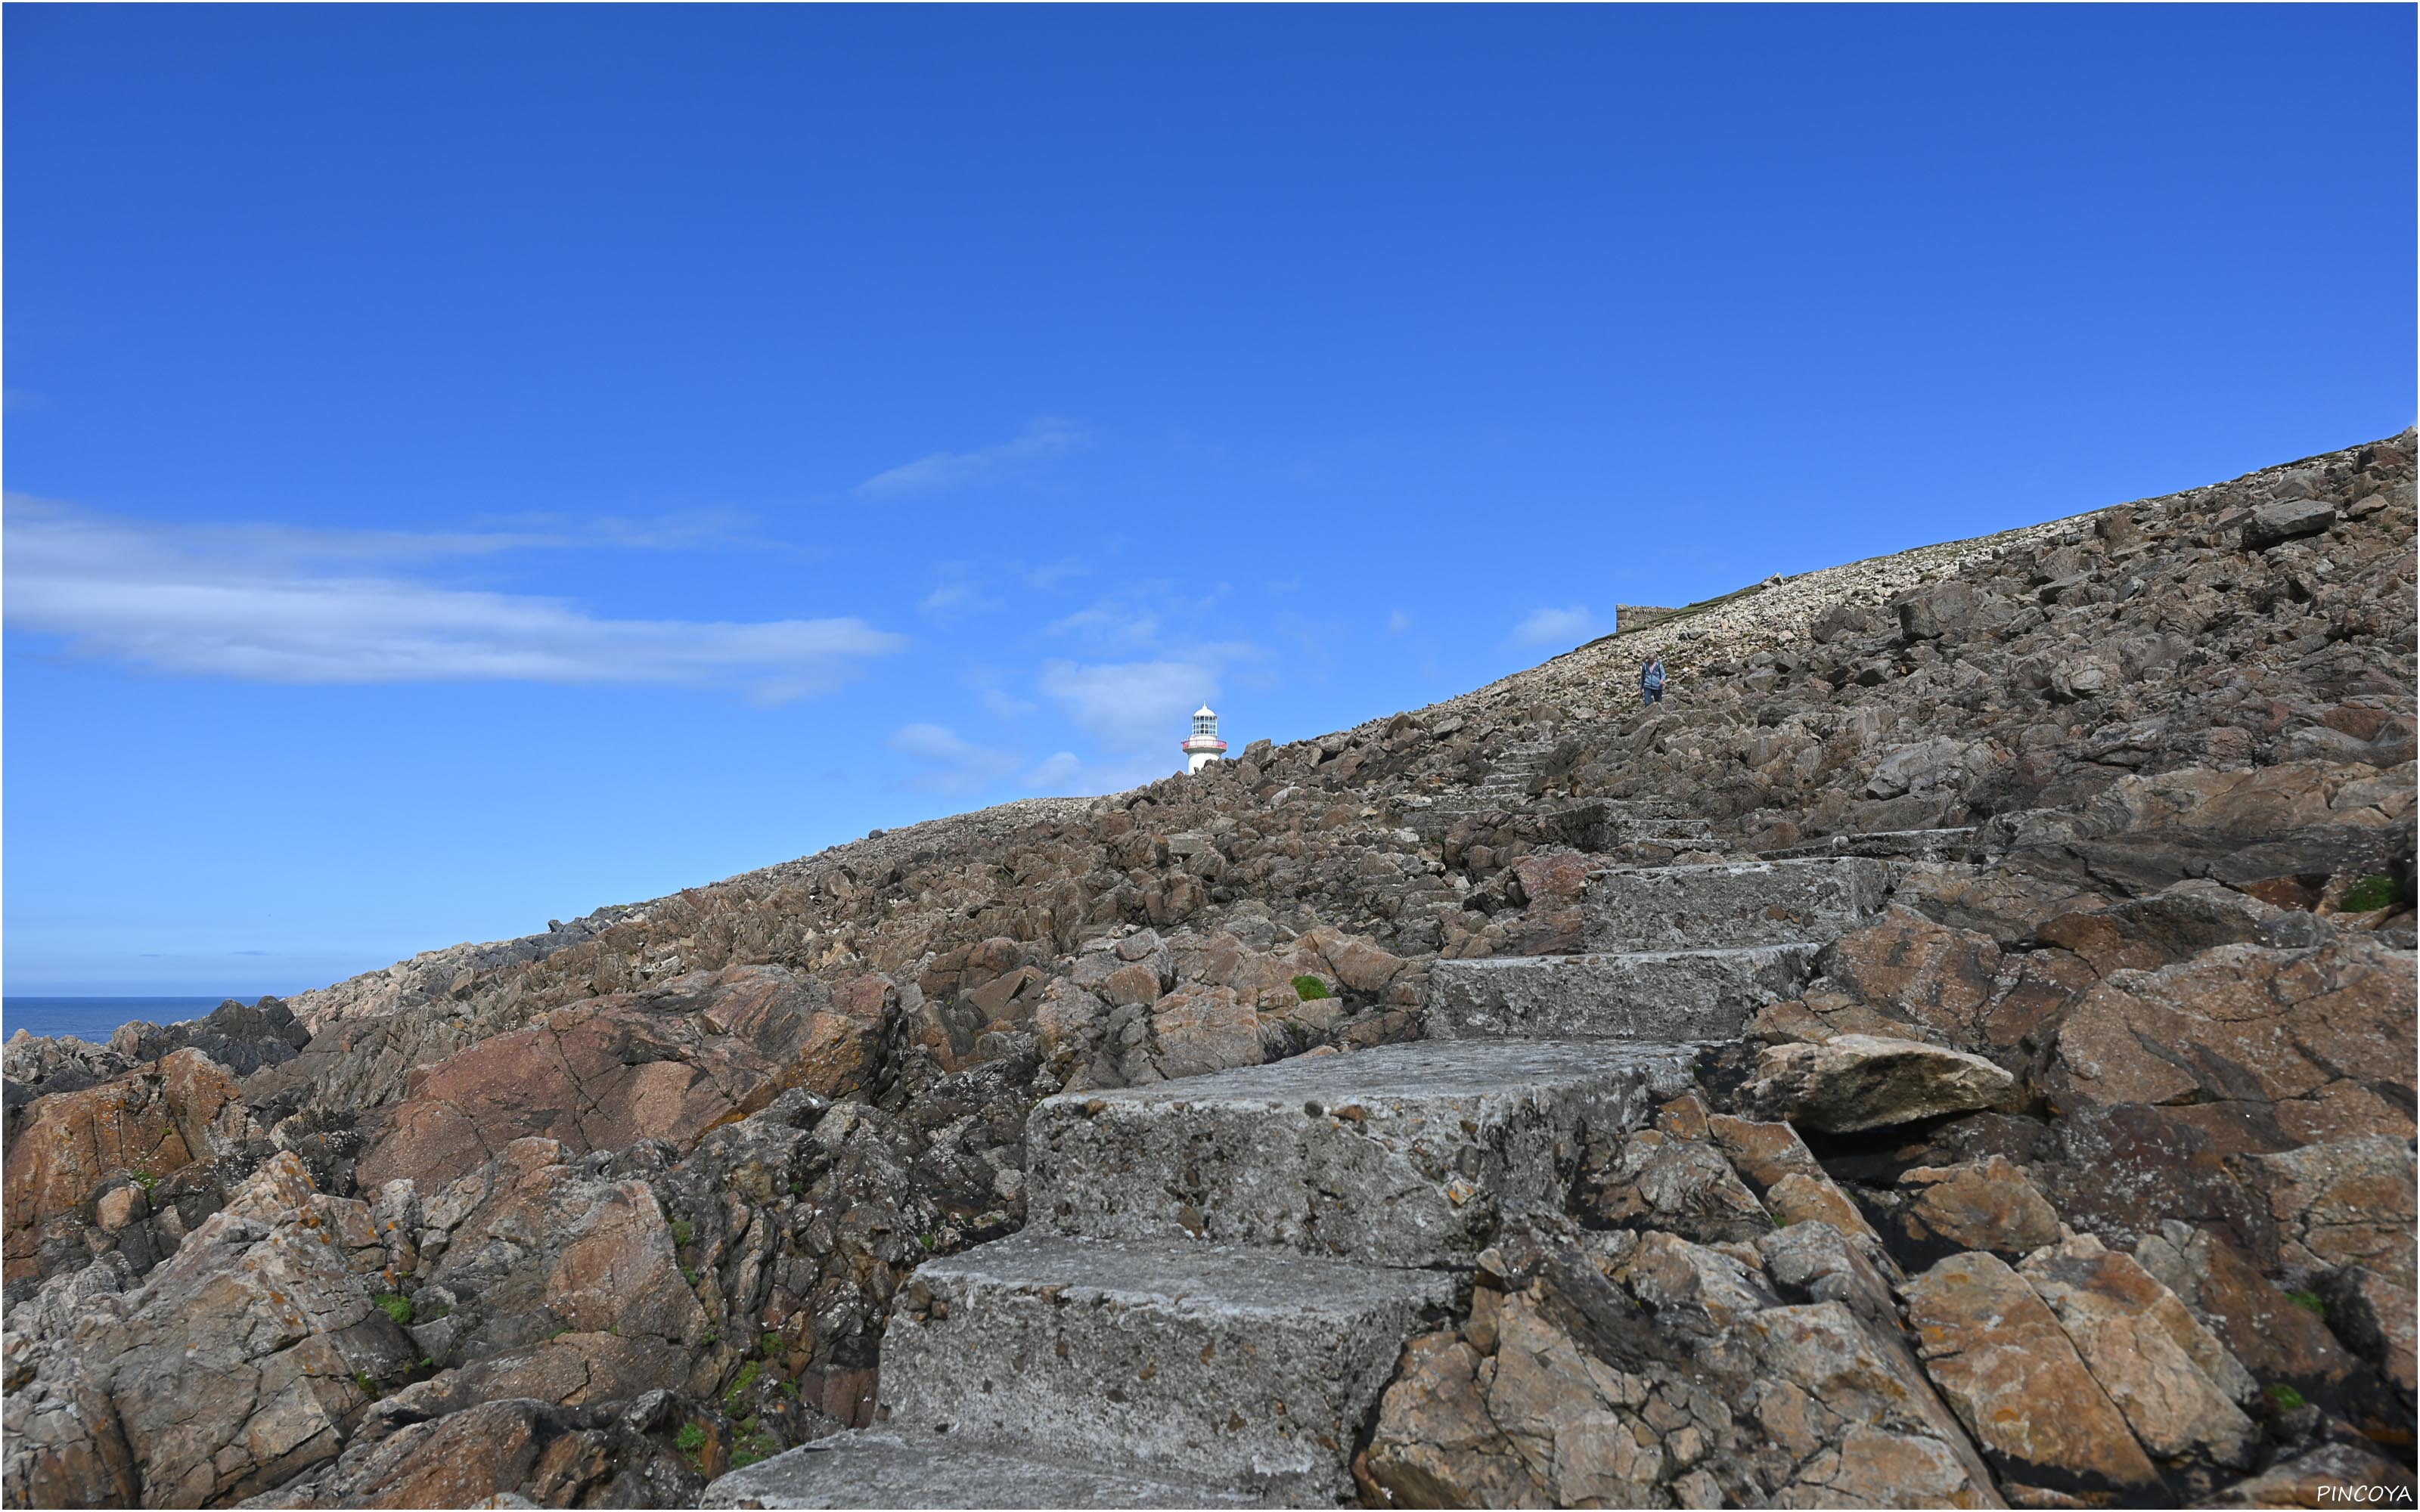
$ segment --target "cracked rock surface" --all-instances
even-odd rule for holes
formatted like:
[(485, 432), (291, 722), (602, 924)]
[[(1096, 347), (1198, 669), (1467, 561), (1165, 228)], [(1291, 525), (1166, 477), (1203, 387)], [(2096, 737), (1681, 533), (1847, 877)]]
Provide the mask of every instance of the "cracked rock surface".
[[(1439, 703), (1098, 798), (1033, 800), (909, 826), (502, 943), (449, 947), (300, 997), (87, 1043), (14, 1037), (6, 1048), (6, 1428), (0, 1495), (9, 1505), (805, 1504), (1218, 1504), (1356, 1498), (1375, 1505), (2277, 1504), (2331, 1489), (2410, 1487), (2414, 1408), (2414, 436), (2408, 434), (2095, 514), (1766, 582)], [(1285, 1265), (1372, 1268), (1309, 1321), (1253, 1311)], [(1082, 1454), (1017, 1427), (1083, 1422), (1084, 1403), (1117, 1404), (1129, 1428)], [(1291, 1385), (1227, 1348), (1257, 1336), (1336, 1353)], [(1125, 1244), (1224, 1247), (1219, 1266), (1094, 1265)], [(955, 1368), (976, 1435), (938, 1451), (936, 1372)], [(985, 1270), (1000, 1241), (1038, 1246), (1054, 1272)], [(1668, 669), (1666, 701), (1642, 713), (1631, 680), (1650, 654)], [(1052, 1365), (1012, 1376), (1016, 1341), (1040, 1339)]]

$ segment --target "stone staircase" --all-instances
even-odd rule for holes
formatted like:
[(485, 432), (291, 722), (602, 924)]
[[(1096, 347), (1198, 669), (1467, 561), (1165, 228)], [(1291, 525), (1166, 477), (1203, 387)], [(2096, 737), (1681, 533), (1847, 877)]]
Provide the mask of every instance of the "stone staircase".
[(1439, 798), (1436, 805), (1450, 813), (1466, 814), (1497, 810), (1516, 810), (1529, 806), (1528, 787), (1538, 777), (1554, 749), (1552, 741), (1534, 741), (1508, 747), (1497, 758), (1479, 783)]
[(1555, 742), (1540, 741), (1512, 746), (1499, 755), (1478, 784), (1413, 801), (1405, 821), (1419, 833), (1433, 840), (1445, 834), (1458, 820), (1483, 813), (1535, 814), (1568, 822), (1578, 820), (1591, 849), (1611, 850), (1626, 845), (1661, 845), (1671, 852), (1698, 848), (1713, 835), (1710, 823), (1672, 799), (1535, 799), (1528, 791), (1551, 756)]
[(1435, 963), (1424, 1041), (1322, 1055), (1144, 1088), (1053, 1096), (1028, 1119), (1027, 1227), (1019, 1234), (921, 1266), (895, 1304), (882, 1349), (879, 1427), (835, 1435), (724, 1476), (708, 1488), (706, 1505), (783, 1507), (1322, 1505), (1352, 1495), (1351, 1459), (1406, 1341), (1451, 1315), (1475, 1259), (1512, 1213), (1561, 1207), (1588, 1133), (1639, 1128), (1661, 1099), (1687, 1085), (1699, 1043), (1734, 1037), (1758, 1006), (1801, 990), (1823, 942), (1881, 908), (1889, 880), (1884, 860), (1850, 856), (1602, 871), (1587, 885), (1585, 954)]
[(1433, 840), (1445, 835), (1460, 819), (1494, 811), (1519, 813), (1532, 811), (1536, 806), (1528, 790), (1544, 767), (1554, 748), (1552, 742), (1539, 741), (1512, 746), (1498, 755), (1479, 783), (1432, 795), (1419, 795), (1404, 801), (1406, 823), (1424, 837)]
[(1834, 836), (1796, 846), (1761, 853), (1765, 859), (1802, 859), (1845, 856), (1865, 856), (1923, 861), (1969, 860), (1978, 834), (1976, 827), (1963, 827), (1889, 831)]

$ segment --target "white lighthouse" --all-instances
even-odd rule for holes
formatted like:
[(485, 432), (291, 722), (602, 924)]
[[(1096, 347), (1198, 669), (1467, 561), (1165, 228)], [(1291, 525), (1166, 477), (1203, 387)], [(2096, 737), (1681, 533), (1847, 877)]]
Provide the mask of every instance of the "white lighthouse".
[(1218, 734), (1218, 716), (1205, 704), (1192, 715), (1192, 733), (1181, 745), (1188, 759), (1187, 773), (1196, 773), (1212, 761), (1219, 759), (1227, 748), (1227, 743)]

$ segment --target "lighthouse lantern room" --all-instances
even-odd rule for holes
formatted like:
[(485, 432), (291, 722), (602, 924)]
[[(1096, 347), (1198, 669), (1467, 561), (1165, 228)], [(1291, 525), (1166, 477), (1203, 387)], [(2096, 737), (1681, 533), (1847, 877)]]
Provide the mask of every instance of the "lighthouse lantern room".
[(1218, 716), (1205, 704), (1194, 713), (1192, 719), (1192, 733), (1181, 745), (1188, 759), (1187, 773), (1198, 772), (1212, 761), (1219, 759), (1227, 748), (1227, 744), (1218, 734)]

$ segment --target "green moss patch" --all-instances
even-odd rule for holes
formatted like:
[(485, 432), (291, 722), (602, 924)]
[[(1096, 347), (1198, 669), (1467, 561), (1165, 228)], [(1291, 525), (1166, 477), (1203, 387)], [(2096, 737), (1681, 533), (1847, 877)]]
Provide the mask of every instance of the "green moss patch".
[(2374, 874), (2363, 878), (2352, 886), (2342, 897), (2338, 905), (2340, 911), (2350, 913), (2366, 913), (2389, 906), (2396, 901), (2397, 889), (2395, 879), (2391, 875)]
[(734, 1412), (737, 1412), (746, 1392), (759, 1378), (762, 1372), (762, 1363), (752, 1360), (743, 1365), (725, 1395), (726, 1405)]

